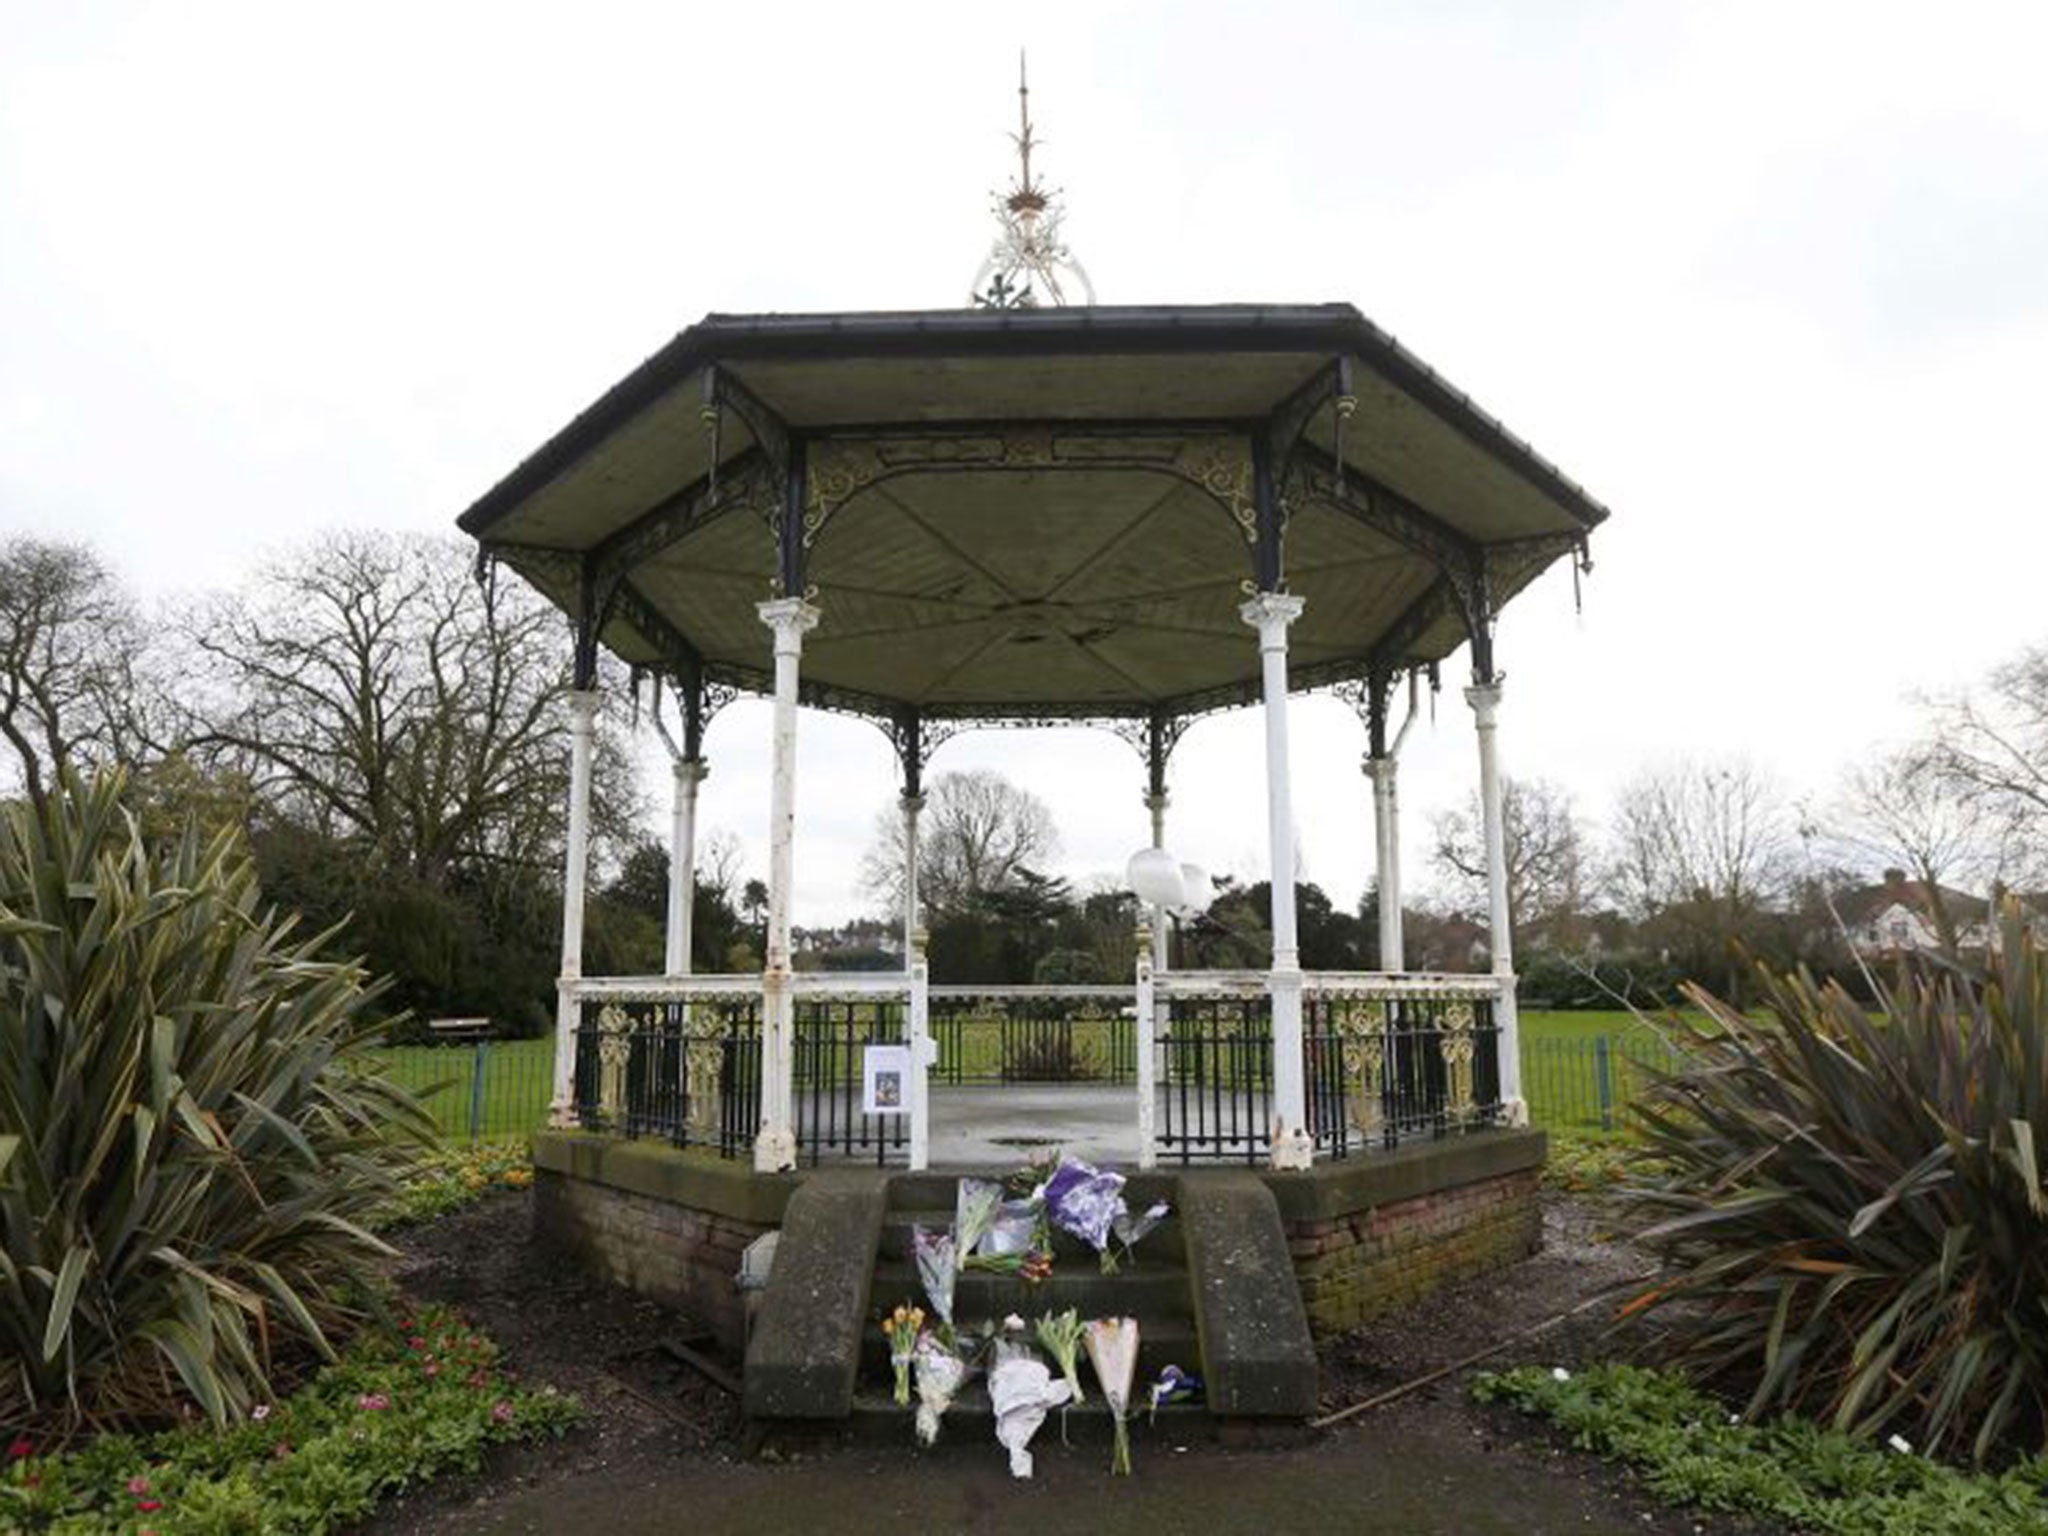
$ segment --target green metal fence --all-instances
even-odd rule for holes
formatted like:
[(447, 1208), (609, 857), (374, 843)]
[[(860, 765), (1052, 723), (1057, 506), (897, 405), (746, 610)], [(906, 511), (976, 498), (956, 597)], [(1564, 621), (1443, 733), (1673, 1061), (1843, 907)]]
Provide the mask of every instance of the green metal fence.
[(545, 1039), (497, 1040), (386, 1048), (373, 1053), (379, 1068), (393, 1081), (423, 1098), (444, 1138), (471, 1142), (523, 1138), (546, 1125), (552, 1086), (553, 1040)]
[(1653, 1035), (1599, 1036), (1521, 1041), (1522, 1089), (1534, 1125), (1545, 1129), (1586, 1133), (1612, 1133), (1625, 1128), (1627, 1109), (1648, 1085), (1655, 1073), (1675, 1070), (1681, 1060), (1675, 1046)]

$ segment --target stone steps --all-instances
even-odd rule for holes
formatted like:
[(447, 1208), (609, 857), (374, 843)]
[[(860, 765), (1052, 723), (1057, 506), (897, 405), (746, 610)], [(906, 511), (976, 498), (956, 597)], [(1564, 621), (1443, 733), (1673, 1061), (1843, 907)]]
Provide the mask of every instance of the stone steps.
[[(1127, 1417), (1135, 1464), (1147, 1454), (1210, 1439), (1214, 1431), (1210, 1416), (1199, 1403), (1176, 1403), (1160, 1408), (1155, 1421), (1141, 1401), (1132, 1405)], [(1084, 1364), (1081, 1375), (1087, 1401), (1064, 1411), (1054, 1410), (1033, 1439), (1034, 1448), (1059, 1445), (1063, 1433), (1070, 1444), (1102, 1447), (1105, 1457), (1113, 1439), (1113, 1423), (1091, 1372)], [(879, 1390), (864, 1386), (855, 1396), (850, 1428), (861, 1441), (873, 1444), (915, 1444), (915, 1393), (910, 1407), (899, 1407), (886, 1385)], [(971, 1447), (978, 1453), (994, 1444), (994, 1417), (985, 1382), (978, 1378), (966, 1384), (942, 1418), (935, 1448)], [(1134, 1383), (1133, 1396), (1142, 1398), (1144, 1383)]]

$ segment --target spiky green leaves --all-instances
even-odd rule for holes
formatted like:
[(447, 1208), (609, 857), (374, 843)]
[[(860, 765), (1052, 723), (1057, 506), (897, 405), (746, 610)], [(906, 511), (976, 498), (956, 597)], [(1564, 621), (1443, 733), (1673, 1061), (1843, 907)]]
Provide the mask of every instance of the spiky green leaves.
[(233, 835), (152, 856), (122, 812), (118, 779), (71, 782), (41, 810), (17, 804), (0, 816), (0, 1419), (136, 1424), (166, 1417), (187, 1402), (224, 1421), (269, 1397), (269, 1376), (294, 1355), (331, 1353), (334, 1335), (354, 1320), (367, 1263), (381, 1248), (361, 1223), (386, 1200), (427, 1123), (409, 1096), (376, 1076), (362, 1050), (381, 1028), (360, 966), (322, 958), (323, 937), (296, 939), (291, 922), (263, 909), (252, 866)]
[(2039, 1451), (2048, 1432), (2048, 1202), (2038, 1157), (2048, 1123), (2048, 967), (2013, 913), (1992, 975), (1935, 971), (1904, 976), (1871, 1007), (1807, 977), (1767, 978), (1767, 1008), (1754, 1020), (1699, 992), (1703, 1021), (1686, 1023), (1689, 1068), (1657, 1085), (1641, 1112), (1650, 1147), (1671, 1171), (1635, 1193), (1648, 1218), (1643, 1235), (1674, 1267), (1636, 1306), (1662, 1312), (1678, 1356), (1704, 1373), (1744, 1385), (1752, 1414), (1780, 1406), (1818, 1415), (1853, 1433), (1903, 1432), (1917, 1444), (1986, 1458), (2004, 1446)]

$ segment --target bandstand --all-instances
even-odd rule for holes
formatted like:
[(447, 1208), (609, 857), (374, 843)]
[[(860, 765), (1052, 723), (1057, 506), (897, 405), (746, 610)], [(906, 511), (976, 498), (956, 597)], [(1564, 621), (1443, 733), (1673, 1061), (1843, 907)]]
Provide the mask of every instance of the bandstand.
[[(1294, 1169), (1523, 1121), (1496, 741), (1504, 690), (1493, 634), (1501, 609), (1555, 560), (1583, 560), (1601, 506), (1348, 304), (1299, 306), (997, 307), (925, 312), (706, 317), (633, 370), (461, 517), (487, 560), (517, 572), (571, 617), (575, 639), (571, 792), (554, 1096), (555, 1123), (702, 1147), (766, 1173), (845, 1158), (924, 1168), (934, 1096), (961, 1076), (971, 1029), (1036, 1018), (1103, 1030), (1102, 1074), (1128, 1105), (1127, 1159), (1142, 1166), (1228, 1161)], [(1272, 965), (1261, 973), (1169, 970), (1156, 931), (1134, 934), (1130, 984), (1109, 993), (935, 987), (921, 958), (915, 878), (906, 883), (903, 971), (877, 975), (797, 973), (791, 966), (792, 872), (801, 804), (794, 750), (804, 708), (851, 712), (882, 727), (899, 762), (907, 844), (914, 850), (926, 762), (950, 735), (993, 724), (1103, 723), (1140, 749), (1153, 845), (1164, 845), (1172, 749), (1189, 720), (1239, 706), (1263, 711), (1265, 789), (1272, 880)], [(580, 966), (591, 762), (601, 650), (680, 700), (668, 965), (661, 977), (585, 977)], [(1463, 649), (1476, 725), (1493, 937), (1489, 975), (1430, 975), (1403, 971), (1396, 783), (1400, 695)], [(1314, 688), (1340, 691), (1363, 716), (1375, 814), (1381, 971), (1304, 973), (1296, 957), (1293, 859), (1297, 828), (1313, 837), (1317, 809), (1290, 796), (1288, 697)], [(766, 965), (759, 975), (688, 974), (694, 811), (707, 718), (737, 692), (773, 698)], [(861, 1061), (878, 1046), (908, 1046), (902, 1113), (866, 1113)]]

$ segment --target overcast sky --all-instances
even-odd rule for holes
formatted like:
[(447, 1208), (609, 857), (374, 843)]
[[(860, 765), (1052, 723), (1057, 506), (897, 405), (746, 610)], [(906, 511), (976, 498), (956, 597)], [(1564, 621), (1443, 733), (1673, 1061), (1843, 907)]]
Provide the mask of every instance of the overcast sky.
[[(260, 556), (337, 525), (444, 531), (478, 493), (670, 335), (708, 312), (956, 306), (992, 236), (987, 194), (1008, 176), (1017, 46), (1029, 44), (1043, 173), (1068, 194), (1067, 234), (1106, 303), (1354, 301), (1613, 509), (1579, 618), (1562, 567), (1520, 597), (1500, 626), (1509, 770), (1564, 782), (1595, 817), (1640, 764), (1695, 752), (1746, 752), (1806, 795), (1914, 720), (1913, 692), (1963, 684), (2024, 643), (2045, 640), (2043, 442), (2048, 383), (2048, 5), (1709, 4), (939, 5), (77, 4), (0, 0), (0, 527), (89, 538), (151, 599), (238, 582)], [(932, 767), (996, 766), (1051, 803), (1077, 880), (1116, 870), (1146, 835), (1139, 760), (1107, 733), (978, 733), (949, 743)], [(860, 723), (806, 715), (799, 773), (799, 924), (860, 911), (857, 858), (894, 776), (883, 736)], [(1254, 877), (1263, 865), (1262, 749), (1255, 715), (1198, 723), (1176, 755), (1169, 842), (1181, 856)], [(1296, 802), (1307, 875), (1350, 903), (1371, 870), (1362, 727), (1333, 701), (1295, 705)], [(1463, 800), (1476, 776), (1461, 654), (1403, 766), (1410, 869), (1423, 861), (1429, 811)], [(703, 814), (765, 864), (767, 708), (744, 703), (716, 719)]]

